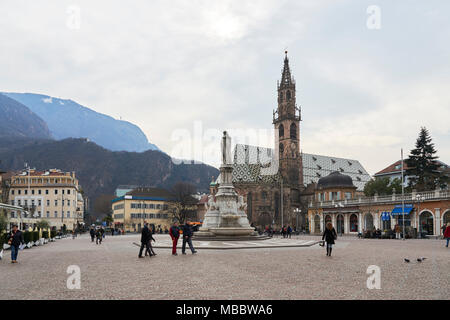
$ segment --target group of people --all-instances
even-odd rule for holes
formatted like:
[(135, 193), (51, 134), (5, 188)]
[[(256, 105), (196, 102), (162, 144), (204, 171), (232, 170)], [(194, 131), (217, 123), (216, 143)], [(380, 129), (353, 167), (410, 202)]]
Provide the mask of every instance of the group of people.
[(103, 238), (105, 238), (105, 229), (104, 231), (103, 227), (100, 227), (96, 229), (95, 230), (92, 226), (90, 229), (91, 242), (94, 242), (94, 238), (95, 240), (97, 245), (102, 243)]
[(282, 227), (281, 232), (283, 238), (291, 238), (292, 233), (293, 229), (288, 225), (287, 227), (285, 226)]
[[(168, 232), (172, 240), (172, 255), (177, 255), (177, 247), (180, 236), (182, 236), (183, 241), (182, 244), (182, 254), (186, 254), (186, 245), (187, 243), (192, 253), (193, 254), (197, 253), (193, 245), (192, 240), (193, 232), (194, 234), (193, 227), (191, 221), (187, 220), (185, 224), (181, 228), (176, 220), (170, 228)], [(145, 254), (147, 257), (147, 252), (150, 257), (156, 255), (153, 249), (151, 241), (156, 242), (152, 235), (153, 231), (149, 229), (148, 225), (145, 221), (143, 228), (141, 232), (141, 244), (138, 256), (139, 258), (143, 258), (142, 253), (145, 247)]]

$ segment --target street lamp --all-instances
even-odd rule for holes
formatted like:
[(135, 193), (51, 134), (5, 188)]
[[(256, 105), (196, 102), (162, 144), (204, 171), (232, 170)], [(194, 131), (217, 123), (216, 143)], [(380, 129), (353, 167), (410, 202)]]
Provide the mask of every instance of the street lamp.
[(296, 215), (296, 229), (298, 233), (299, 230), (298, 222), (298, 218), (299, 214), (303, 211), (301, 209), (297, 208), (296, 209), (295, 207), (294, 212)]
[(419, 240), (421, 238), (420, 223), (420, 216), (419, 218), (420, 212), (420, 202), (424, 201), (424, 197), (420, 194), (417, 194), (415, 198), (417, 202), (418, 206), (417, 215), (416, 213), (417, 228), (418, 236)]

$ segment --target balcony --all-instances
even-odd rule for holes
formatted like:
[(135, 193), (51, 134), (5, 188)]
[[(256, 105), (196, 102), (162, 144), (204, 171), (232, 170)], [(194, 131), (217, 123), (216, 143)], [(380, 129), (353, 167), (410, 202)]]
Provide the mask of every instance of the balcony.
[(421, 202), (431, 201), (446, 200), (450, 200), (450, 190), (447, 189), (443, 190), (438, 189), (433, 191), (408, 193), (403, 195), (403, 198), (401, 194), (395, 194), (387, 196), (361, 197), (354, 199), (337, 200), (327, 201), (322, 201), (310, 202), (308, 206), (310, 208), (329, 208), (343, 205), (344, 207), (365, 205), (382, 204), (389, 204), (398, 203), (404, 200), (405, 203), (414, 203), (418, 201), (419, 198)]

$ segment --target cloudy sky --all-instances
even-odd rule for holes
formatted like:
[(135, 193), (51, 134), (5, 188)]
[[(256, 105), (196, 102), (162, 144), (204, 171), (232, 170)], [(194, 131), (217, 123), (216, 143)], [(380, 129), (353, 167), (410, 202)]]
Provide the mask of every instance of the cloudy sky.
[[(450, 164), (450, 36), (450, 1), (379, 1), (352, 0), (330, 1), (263, 1), (192, 0), (184, 1), (12, 1), (0, 0), (0, 91), (39, 93), (72, 100), (100, 112), (135, 123), (144, 131), (150, 141), (172, 155), (179, 144), (179, 133), (194, 134), (194, 127), (200, 123), (203, 130), (217, 129), (271, 130), (272, 110), (276, 108), (276, 82), (280, 79), (284, 53), (287, 47), (292, 72), (297, 82), (297, 103), (302, 107), (301, 147), (303, 152), (358, 159), (372, 175), (400, 158), (400, 147), (407, 153), (413, 146), (421, 126), (426, 126), (431, 133), (442, 161)], [(379, 7), (379, 16), (367, 8), (372, 5)], [(270, 141), (259, 141), (260, 145), (270, 145)], [(215, 161), (201, 158), (210, 163)]]

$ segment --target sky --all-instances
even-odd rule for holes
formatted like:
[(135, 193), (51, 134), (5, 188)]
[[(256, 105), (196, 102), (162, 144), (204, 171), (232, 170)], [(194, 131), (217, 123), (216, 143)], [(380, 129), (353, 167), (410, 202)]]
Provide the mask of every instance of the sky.
[[(413, 147), (421, 126), (429, 128), (441, 161), (450, 163), (450, 40), (450, 1), (379, 0), (257, 1), (206, 0), (172, 1), (12, 1), (0, 0), (0, 91), (38, 93), (75, 101), (94, 110), (138, 125), (152, 142), (168, 154), (182, 158), (193, 158), (214, 165), (218, 164), (218, 137), (223, 130), (265, 133), (254, 144), (272, 147), (272, 112), (277, 106), (277, 82), (281, 77), (284, 55), (287, 49), (292, 73), (296, 81), (298, 106), (302, 109), (300, 148), (304, 152), (359, 160), (371, 175), (400, 159), (400, 148), (407, 154)], [(217, 139), (206, 139), (212, 130)]]

